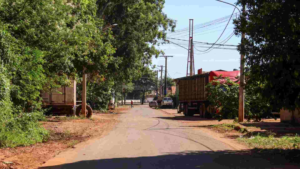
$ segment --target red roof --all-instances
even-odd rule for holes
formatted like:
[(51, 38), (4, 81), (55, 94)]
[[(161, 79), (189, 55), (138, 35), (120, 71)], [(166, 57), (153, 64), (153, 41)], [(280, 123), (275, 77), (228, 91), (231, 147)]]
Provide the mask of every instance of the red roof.
[(230, 80), (235, 82), (237, 81), (236, 77), (239, 76), (240, 76), (240, 71), (211, 71), (209, 74), (209, 82), (213, 81), (214, 79), (214, 77), (218, 77), (222, 75), (223, 78), (221, 79), (217, 79), (215, 80), (220, 81), (221, 84), (224, 84), (227, 80), (226, 81), (225, 77), (230, 79)]

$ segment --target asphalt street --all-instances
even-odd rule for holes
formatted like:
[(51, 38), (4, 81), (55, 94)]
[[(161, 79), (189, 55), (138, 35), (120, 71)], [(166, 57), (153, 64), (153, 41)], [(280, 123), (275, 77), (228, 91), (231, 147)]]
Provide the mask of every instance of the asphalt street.
[(298, 166), (292, 166), (284, 161), (268, 160), (268, 158), (264, 158), (259, 154), (249, 154), (249, 152), (235, 149), (235, 148), (215, 139), (210, 135), (199, 128), (190, 128), (184, 127), (181, 121), (171, 119), (169, 115), (159, 110), (152, 109), (146, 105), (142, 106), (135, 106), (126, 113), (122, 114), (119, 118), (121, 122), (108, 135), (103, 138), (94, 140), (81, 144), (74, 149), (62, 153), (46, 163), (42, 168), (55, 169), (86, 169), (90, 168), (105, 169), (177, 169), (200, 168), (295, 168)]

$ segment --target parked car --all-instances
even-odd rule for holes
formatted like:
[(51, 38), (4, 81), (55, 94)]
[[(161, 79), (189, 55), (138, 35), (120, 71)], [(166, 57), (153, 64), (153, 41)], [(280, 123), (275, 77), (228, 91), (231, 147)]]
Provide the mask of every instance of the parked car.
[(163, 98), (163, 99), (161, 103), (161, 107), (166, 106), (174, 107), (173, 106), (173, 102), (172, 98), (168, 97), (167, 97)]
[(154, 107), (155, 109), (158, 105), (156, 101), (152, 101), (150, 102), (149, 103), (149, 107)]

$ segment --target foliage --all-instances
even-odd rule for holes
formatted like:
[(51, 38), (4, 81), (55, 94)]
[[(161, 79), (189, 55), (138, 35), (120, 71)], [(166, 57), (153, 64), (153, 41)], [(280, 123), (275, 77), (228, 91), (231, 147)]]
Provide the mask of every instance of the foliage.
[(156, 82), (157, 82), (156, 77), (156, 72), (147, 67), (143, 71), (142, 77), (140, 79), (133, 81), (134, 85), (134, 90), (136, 91), (140, 91), (142, 96), (142, 105), (144, 102), (145, 98), (145, 94), (147, 91), (156, 90), (157, 85)]
[(4, 68), (0, 68), (0, 87), (1, 91), (0, 98), (0, 127), (1, 125), (0, 132), (0, 147), (7, 147), (24, 146), (32, 144), (43, 141), (48, 138), (48, 133), (46, 130), (39, 126), (38, 120), (41, 120), (43, 117), (43, 113), (41, 112), (26, 113), (16, 114), (13, 113), (13, 104), (10, 100), (10, 91), (11, 87), (9, 78), (7, 78), (7, 72)]
[(250, 72), (251, 77), (247, 83), (248, 84), (256, 85), (257, 81), (264, 85), (260, 88), (256, 88), (255, 92), (261, 94), (261, 96), (270, 101), (274, 105), (288, 109), (293, 110), (300, 107), (300, 66), (299, 47), (300, 25), (300, 2), (296, 0), (237, 0), (240, 6), (244, 1), (247, 11), (244, 17), (241, 17), (235, 21), (236, 29), (236, 34), (240, 34), (245, 31), (246, 37), (244, 41), (245, 47), (240, 46), (240, 52), (246, 54), (245, 62), (248, 67), (247, 72)]
[[(104, 81), (93, 81), (92, 79), (88, 78), (86, 87), (87, 86), (86, 91), (87, 89), (86, 97), (87, 95), (87, 101), (93, 109), (98, 110), (106, 110), (107, 108), (108, 103), (112, 97), (112, 93), (111, 93), (113, 85), (113, 83), (111, 80), (107, 79)], [(82, 100), (82, 86), (83, 85), (79, 84), (77, 86), (77, 100)]]
[[(221, 84), (219, 81), (215, 80), (211, 82), (207, 85), (208, 95), (208, 100), (213, 110), (213, 116), (221, 120), (225, 118), (234, 119), (238, 117), (239, 99), (239, 84), (236, 83), (227, 78), (226, 82)], [(255, 93), (256, 89), (260, 87), (259, 85), (256, 86), (248, 85), (245, 95), (245, 115), (248, 120), (252, 119), (259, 120), (263, 117), (270, 115), (272, 107), (268, 101), (262, 97), (260, 93)], [(215, 79), (223, 78), (219, 77)]]
[(152, 56), (157, 56), (162, 52), (156, 49), (156, 46), (159, 45), (158, 40), (166, 38), (166, 30), (174, 28), (175, 22), (167, 17), (168, 16), (161, 11), (164, 7), (164, 0), (129, 0), (125, 1), (121, 0), (97, 0), (98, 8), (98, 17), (103, 18), (106, 26), (108, 27), (114, 24), (118, 24), (118, 26), (110, 28), (113, 32), (115, 41), (112, 46), (116, 47), (116, 52), (114, 55), (117, 61), (109, 65), (109, 69), (114, 75), (116, 81), (121, 81), (118, 83), (123, 83), (123, 80), (138, 79), (142, 75), (145, 65), (150, 65)]
[(218, 81), (216, 80), (212, 82), (211, 82), (206, 86), (208, 93), (208, 98), (207, 98), (210, 103), (210, 106), (214, 109), (213, 116), (218, 119), (221, 120), (224, 118), (229, 118), (233, 119), (238, 116), (238, 103), (239, 103), (238, 99), (239, 85), (235, 83), (229, 79), (227, 79), (226, 83), (222, 84)]
[(278, 138), (275, 137), (271, 135), (267, 136), (266, 136), (256, 135), (258, 136), (253, 136), (249, 138), (238, 138), (239, 141), (247, 143), (250, 147), (258, 148), (271, 149), (300, 149), (300, 137), (298, 136), (285, 136)]
[(179, 93), (177, 92), (174, 94), (169, 94), (168, 97), (172, 98), (173, 103), (174, 107), (177, 107), (179, 104)]
[[(6, 79), (7, 86), (2, 89), (9, 89), (9, 94), (1, 96), (1, 125), (10, 127), (1, 128), (1, 145), (6, 146), (26, 145), (41, 141), (48, 135), (38, 124), (37, 120), (41, 118), (41, 102), (40, 91), (45, 90), (50, 91), (63, 85), (67, 85), (70, 79), (76, 79), (79, 83), (83, 74), (89, 74), (91, 80), (87, 83), (88, 91), (88, 99), (97, 104), (99, 108), (104, 108), (110, 99), (112, 89), (115, 88), (118, 96), (118, 86), (123, 83), (128, 85), (126, 92), (133, 90), (132, 80), (140, 78), (144, 72), (146, 65), (150, 64), (152, 55), (158, 55), (161, 51), (156, 50), (157, 40), (166, 38), (164, 31), (170, 28), (174, 29), (174, 23), (162, 11), (165, 0), (132, 0), (128, 1), (114, 0), (45, 0), (41, 1), (31, 0), (0, 0), (0, 64), (5, 72), (2, 79)], [(118, 23), (118, 29), (109, 26)], [(9, 131), (14, 135), (8, 135)], [(11, 142), (4, 141), (9, 139)]]

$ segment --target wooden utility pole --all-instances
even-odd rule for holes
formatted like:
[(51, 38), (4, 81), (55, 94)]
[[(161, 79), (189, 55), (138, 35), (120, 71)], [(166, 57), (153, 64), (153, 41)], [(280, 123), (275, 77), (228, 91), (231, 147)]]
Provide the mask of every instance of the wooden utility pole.
[[(244, 120), (244, 110), (245, 102), (244, 104), (245, 94), (245, 82), (244, 65), (245, 52), (244, 54), (245, 47), (244, 46), (245, 32), (242, 32), (241, 46), (242, 50), (241, 52), (240, 69), (240, 77), (239, 94), (239, 107), (238, 120), (239, 122), (243, 122)], [(240, 15), (243, 17), (240, 19), (244, 20), (246, 16), (246, 6), (245, 1), (242, 1), (242, 4), (243, 8), (241, 13), (240, 9), (235, 5), (221, 0), (215, 0), (229, 5), (230, 5), (236, 8), (240, 13)], [(243, 28), (242, 31), (244, 31)], [(243, 24), (242, 26), (244, 26)]]
[(162, 97), (163, 89), (162, 85), (163, 87), (162, 83), (162, 79), (163, 67), (165, 66), (160, 65), (162, 66), (158, 66), (161, 67), (161, 71), (160, 69), (161, 75), (160, 88), (160, 97)]
[(156, 96), (158, 96), (158, 82), (159, 74), (159, 70), (155, 70), (157, 71), (157, 76), (156, 89)]
[[(245, 117), (244, 110), (245, 102), (244, 104), (245, 96), (245, 82), (244, 65), (244, 57), (245, 59), (244, 50), (245, 49), (244, 46), (245, 32), (242, 32), (241, 47), (242, 47), (241, 56), (241, 61), (240, 66), (241, 64), (240, 73), (240, 78), (239, 95), (239, 117), (238, 121), (241, 122), (245, 121), (244, 120), (244, 115)], [(242, 16), (242, 20), (244, 19), (246, 11), (245, 10), (245, 3), (243, 3), (243, 7), (242, 12), (243, 10)]]
[(162, 56), (160, 57), (165, 57), (165, 81), (164, 92), (164, 96), (168, 95), (167, 94), (167, 58), (170, 57), (174, 57), (172, 56)]
[(83, 73), (82, 88), (82, 113), (85, 117), (86, 115), (86, 88), (87, 74), (85, 73), (85, 69), (84, 67)]

